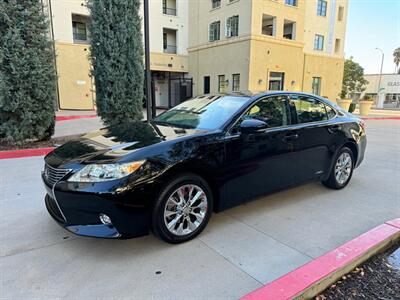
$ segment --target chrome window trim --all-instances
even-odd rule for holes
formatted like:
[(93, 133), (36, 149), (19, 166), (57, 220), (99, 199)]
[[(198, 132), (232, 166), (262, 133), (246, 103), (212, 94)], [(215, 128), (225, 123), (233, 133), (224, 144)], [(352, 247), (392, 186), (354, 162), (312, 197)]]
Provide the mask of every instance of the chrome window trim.
[[(288, 129), (290, 130), (299, 129), (310, 126), (319, 125), (325, 125), (331, 123), (329, 122), (339, 116), (337, 109), (332, 106), (324, 101), (316, 97), (307, 95), (299, 94), (282, 93), (282, 94), (269, 95), (265, 97), (259, 99), (252, 103), (243, 111), (226, 131), (225, 139), (228, 139), (240, 136), (240, 133), (232, 134), (231, 131), (232, 129), (247, 111), (251, 107), (256, 103), (261, 100), (277, 96), (286, 96), (290, 101), (290, 96), (296, 96), (300, 97), (302, 96), (306, 97), (307, 96), (333, 109), (335, 113), (335, 116), (329, 119), (320, 121), (309, 122), (305, 123), (291, 124), (289, 125), (270, 128), (263, 129), (258, 132), (267, 132), (276, 130), (281, 129)], [(336, 124), (342, 124), (347, 122), (341, 122)]]

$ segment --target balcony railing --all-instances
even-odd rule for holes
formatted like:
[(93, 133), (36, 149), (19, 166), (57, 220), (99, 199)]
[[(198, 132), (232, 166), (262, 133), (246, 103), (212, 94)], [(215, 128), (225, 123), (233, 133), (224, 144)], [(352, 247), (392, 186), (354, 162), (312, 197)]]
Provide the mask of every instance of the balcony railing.
[(177, 10), (175, 8), (163, 7), (163, 14), (176, 16), (177, 14)]
[(177, 46), (175, 45), (164, 45), (164, 53), (176, 54), (177, 52)]

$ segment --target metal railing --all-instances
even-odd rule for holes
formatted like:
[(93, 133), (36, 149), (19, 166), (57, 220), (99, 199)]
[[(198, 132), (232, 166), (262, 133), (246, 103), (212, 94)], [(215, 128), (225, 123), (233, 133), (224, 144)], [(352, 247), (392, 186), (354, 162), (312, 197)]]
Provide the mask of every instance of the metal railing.
[(164, 45), (164, 53), (176, 54), (177, 52), (177, 46), (175, 45)]
[(163, 7), (163, 14), (176, 16), (177, 14), (177, 10), (175, 8)]

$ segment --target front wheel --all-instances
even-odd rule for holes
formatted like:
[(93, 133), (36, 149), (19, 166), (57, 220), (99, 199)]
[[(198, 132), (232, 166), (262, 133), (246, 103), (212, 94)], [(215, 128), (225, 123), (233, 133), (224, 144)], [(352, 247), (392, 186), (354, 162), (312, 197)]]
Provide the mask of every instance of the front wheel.
[(348, 147), (343, 147), (336, 156), (334, 165), (328, 178), (326, 181), (322, 181), (323, 184), (329, 188), (336, 189), (341, 189), (345, 187), (349, 182), (352, 176), (354, 165), (354, 158), (353, 153)]
[(152, 220), (152, 229), (155, 235), (167, 242), (172, 243), (181, 243), (192, 239), (198, 235), (204, 229), (208, 222), (213, 208), (213, 196), (210, 188), (206, 181), (200, 177), (194, 174), (185, 174), (177, 177), (163, 188), (157, 201), (154, 208)]

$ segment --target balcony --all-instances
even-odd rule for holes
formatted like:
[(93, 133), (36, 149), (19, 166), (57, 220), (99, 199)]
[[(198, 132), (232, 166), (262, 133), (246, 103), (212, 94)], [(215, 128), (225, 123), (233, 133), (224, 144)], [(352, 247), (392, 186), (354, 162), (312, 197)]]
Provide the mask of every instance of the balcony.
[(175, 45), (164, 45), (164, 53), (175, 54), (177, 53), (177, 46)]
[(176, 0), (163, 0), (163, 4), (162, 8), (163, 14), (174, 16), (176, 16), (177, 15)]

